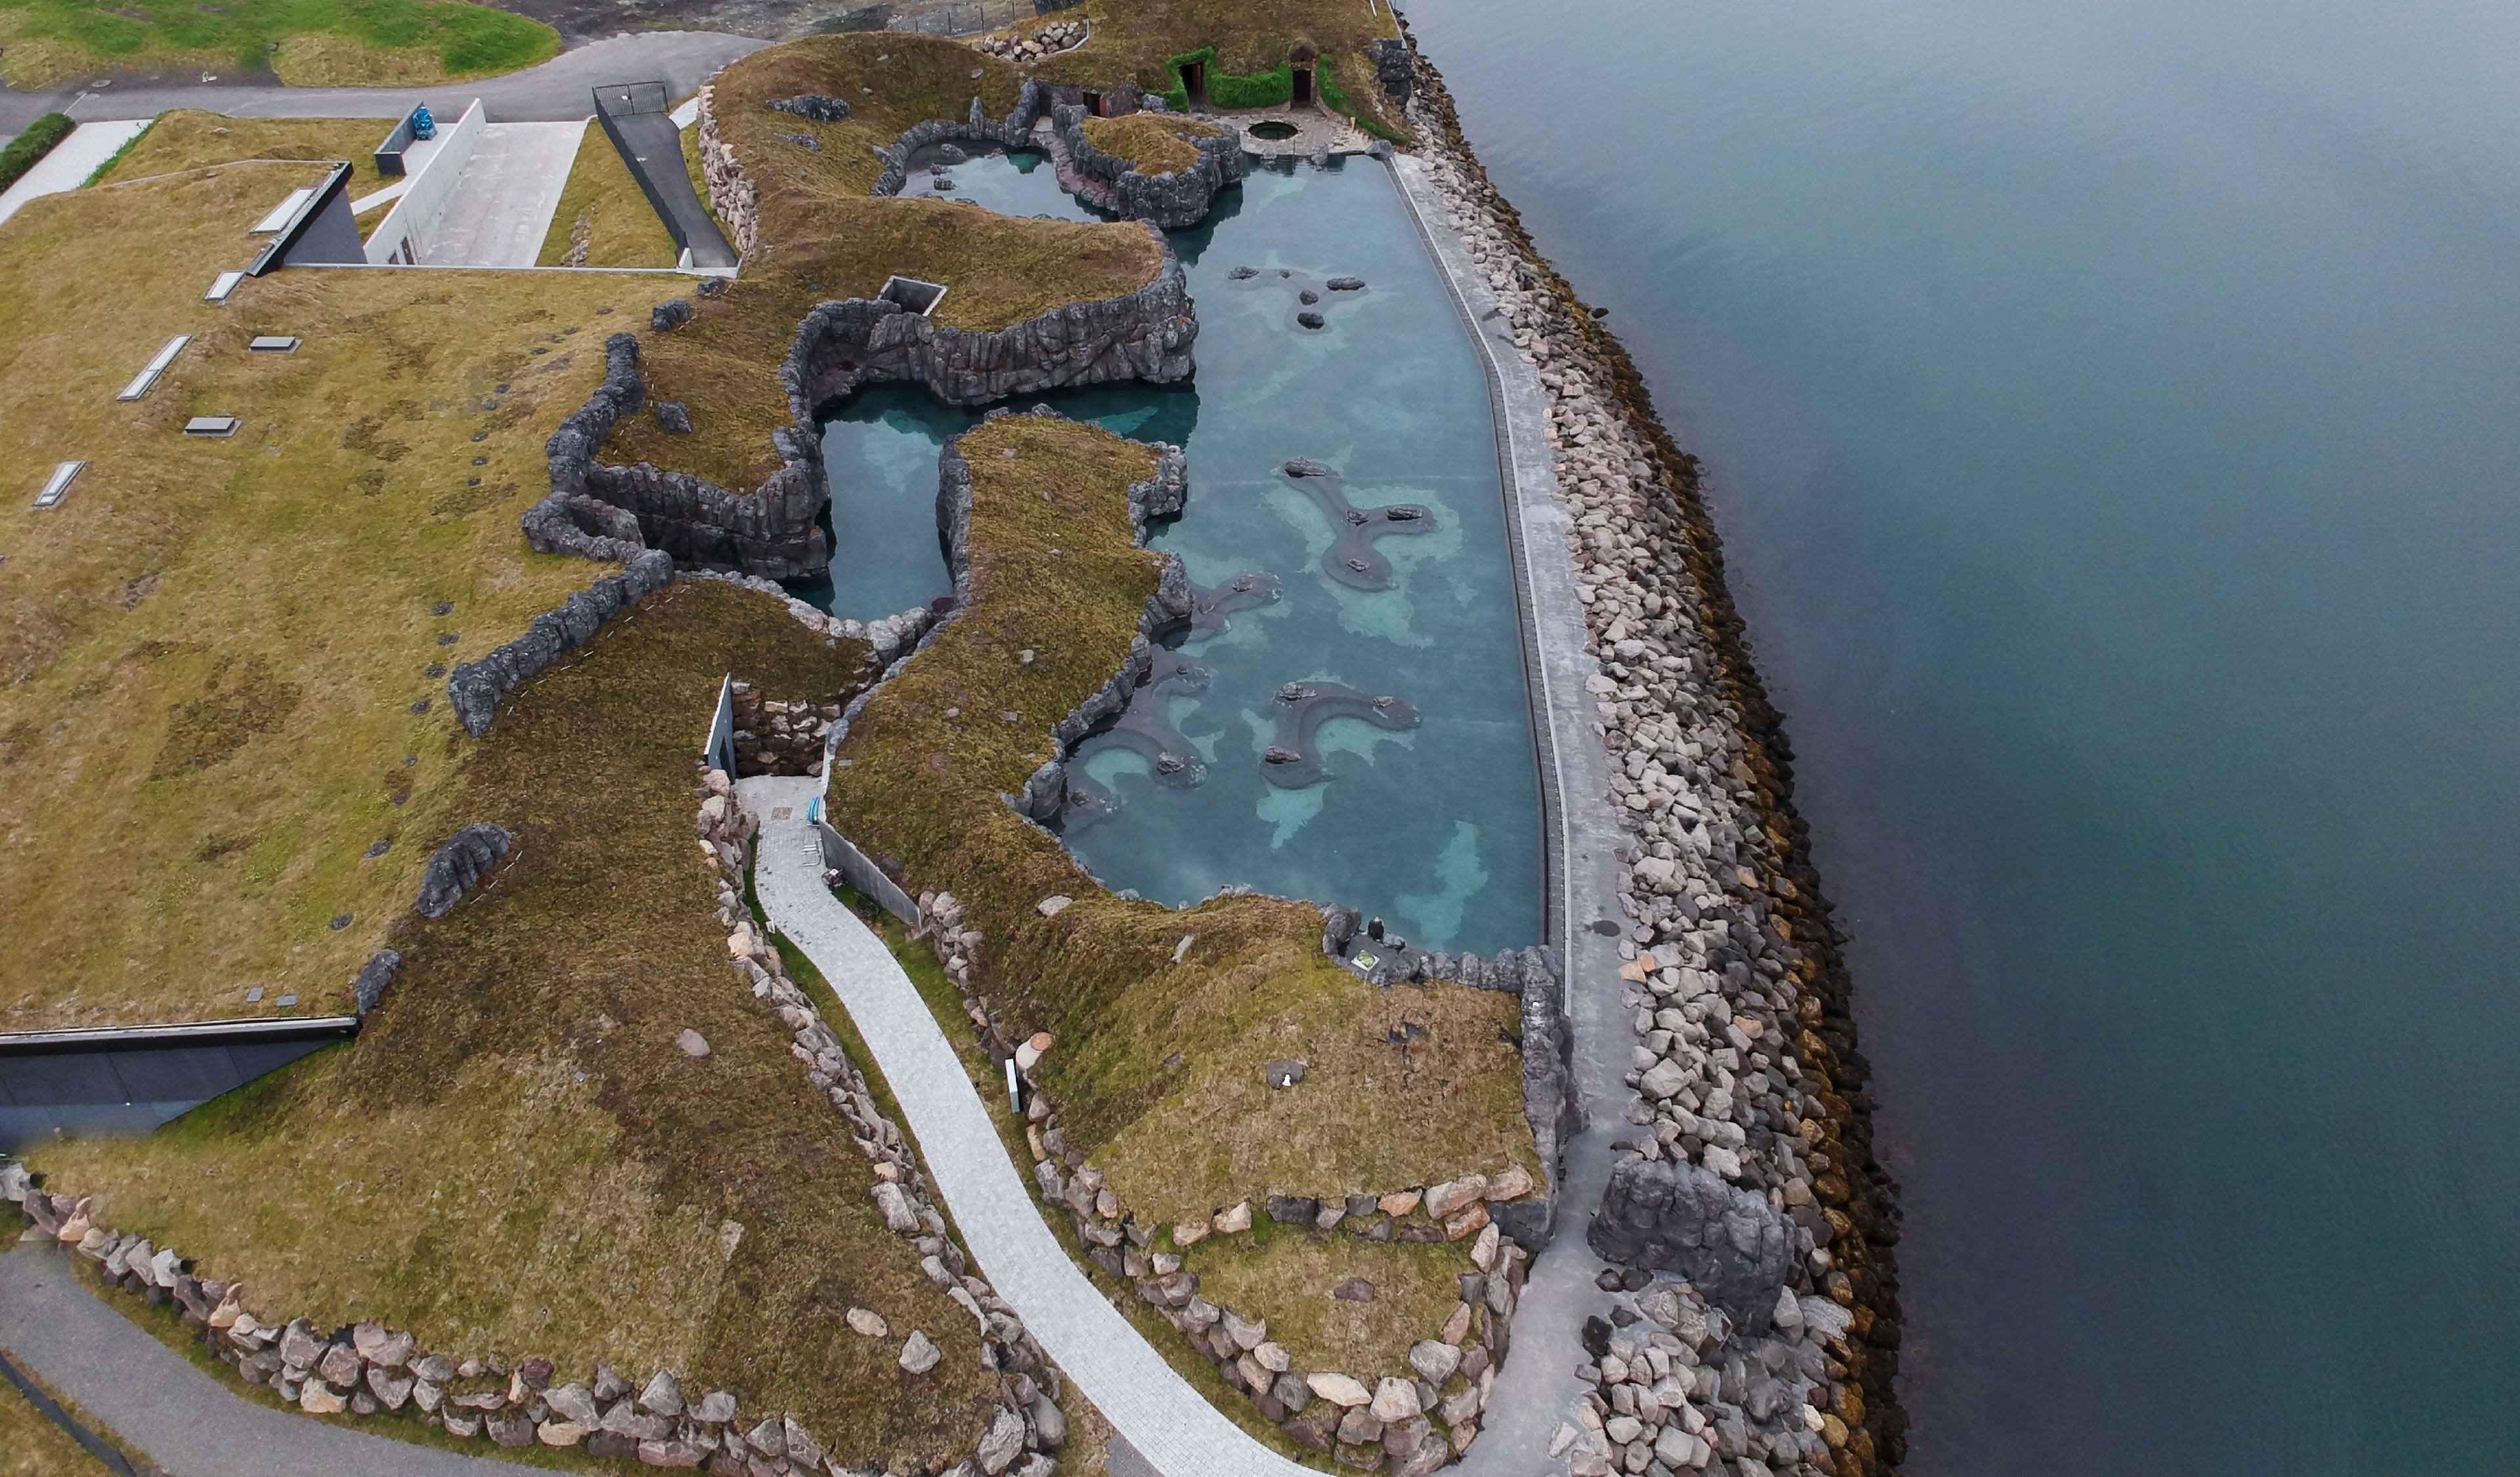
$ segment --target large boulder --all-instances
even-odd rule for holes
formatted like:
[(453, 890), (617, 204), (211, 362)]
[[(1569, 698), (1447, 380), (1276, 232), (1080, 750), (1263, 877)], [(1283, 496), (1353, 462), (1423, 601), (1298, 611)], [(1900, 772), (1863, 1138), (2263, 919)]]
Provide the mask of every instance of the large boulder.
[(417, 907), (422, 916), (435, 919), (450, 912), (462, 895), (510, 850), (514, 842), (513, 834), (498, 825), (483, 823), (467, 827), (433, 855), (426, 870)]
[(1794, 1226), (1762, 1197), (1734, 1187), (1700, 1166), (1669, 1161), (1631, 1160), (1615, 1167), (1588, 1237), (1592, 1250), (1605, 1261), (1677, 1275), (1687, 1279), (1708, 1302), (1724, 1308), (1745, 1329), (1764, 1331), (1790, 1271), (1795, 1249)]

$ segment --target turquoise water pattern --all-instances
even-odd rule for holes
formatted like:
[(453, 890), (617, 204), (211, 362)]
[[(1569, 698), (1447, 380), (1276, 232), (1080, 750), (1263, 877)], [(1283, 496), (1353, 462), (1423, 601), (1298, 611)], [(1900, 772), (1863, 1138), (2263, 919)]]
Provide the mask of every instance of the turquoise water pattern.
[(1904, 1386), (1917, 1474), (2476, 1473), (2519, 1471), (2520, 1119), (2509, 1103), (2520, 1056), (2520, 12), (2471, 4), (1875, 4), (1607, 0), (1548, 15), (1500, 0), (1419, 0), (1409, 19), (1457, 94), (1472, 143), (1549, 252), (1623, 333), (1683, 440), (1706, 459), (1733, 584), (1797, 750), (1797, 787), (1851, 951), (1883, 1143), (1903, 1186)]
[[(1179, 905), (1235, 885), (1368, 910), (1418, 946), (1484, 954), (1540, 942), (1542, 874), (1536, 765), (1487, 387), (1473, 348), (1384, 166), (1360, 159), (1332, 167), (1262, 170), (1222, 195), (1208, 224), (1171, 237), (1188, 270), (1201, 324), (1194, 383), (1161, 388), (1133, 383), (1029, 397), (1127, 435), (1185, 446), (1192, 479), (1186, 514), (1153, 535), (1202, 589), (1202, 617), (1178, 641), (1177, 675), (1132, 732), (1086, 739), (1072, 767), (1091, 807), (1062, 824), (1070, 848), (1105, 884)], [(978, 414), (933, 405), (921, 391), (887, 390), (859, 395), (825, 429), (838, 522), (867, 536), (834, 539), (836, 591), (799, 592), (861, 619), (928, 579), (937, 448)], [(1307, 736), (1281, 693), (1291, 684), (1328, 695), (1312, 705), (1333, 715)], [(1150, 726), (1184, 761), (1163, 775), (1138, 733)], [(1394, 701), (1359, 710), (1333, 700), (1340, 689)], [(1289, 477), (1285, 465), (1303, 458), (1330, 474)], [(1348, 511), (1372, 524), (1358, 538)]]
[[(973, 202), (997, 213), (1079, 221), (1110, 220), (1061, 190), (1046, 155), (1032, 150), (983, 150), (977, 145), (954, 145), (949, 155), (945, 146), (930, 146), (914, 155), (901, 196), (912, 198), (925, 197)], [(964, 156), (960, 160), (948, 162), (956, 155)]]

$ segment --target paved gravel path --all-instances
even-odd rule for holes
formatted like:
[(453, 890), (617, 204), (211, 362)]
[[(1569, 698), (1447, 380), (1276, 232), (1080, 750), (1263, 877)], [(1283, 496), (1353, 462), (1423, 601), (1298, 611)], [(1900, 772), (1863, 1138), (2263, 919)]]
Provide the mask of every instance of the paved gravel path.
[(0, 135), (15, 134), (45, 112), (61, 111), (77, 119), (146, 119), (170, 109), (200, 109), (238, 116), (395, 118), (424, 102), (451, 122), (474, 97), (483, 100), (494, 122), (573, 121), (592, 115), (591, 90), (599, 84), (663, 79), (675, 98), (691, 92), (731, 62), (772, 43), (756, 39), (706, 31), (657, 31), (608, 38), (572, 49), (538, 67), (497, 77), (423, 88), (295, 88), (273, 85), (118, 79), (110, 88), (38, 94), (0, 90)]
[(74, 1403), (108, 1420), (113, 1431), (173, 1477), (491, 1477), (522, 1470), (514, 1464), (427, 1448), (343, 1428), (250, 1404), (100, 1300), (73, 1277), (62, 1249), (41, 1242), (18, 1244), (0, 1258), (0, 1348)]
[[(836, 992), (903, 1108), (932, 1179), (989, 1281), (1018, 1314), (1046, 1351), (1139, 1455), (1163, 1477), (1295, 1477), (1309, 1471), (1270, 1451), (1229, 1420), (1174, 1370), (1085, 1276), (1048, 1228), (945, 1034), (886, 945), (823, 885), (820, 839), (802, 818), (820, 780), (746, 779), (738, 783), (744, 808), (763, 818), (754, 882), (768, 922), (803, 950)], [(790, 819), (766, 819), (785, 806)]]

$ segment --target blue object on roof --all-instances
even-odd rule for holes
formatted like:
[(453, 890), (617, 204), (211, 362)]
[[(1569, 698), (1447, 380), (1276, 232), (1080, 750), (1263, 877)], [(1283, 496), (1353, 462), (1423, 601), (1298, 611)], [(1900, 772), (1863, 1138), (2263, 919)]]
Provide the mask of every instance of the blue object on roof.
[(413, 138), (419, 142), (434, 139), (435, 127), (433, 116), (428, 108), (424, 105), (415, 109), (411, 116)]

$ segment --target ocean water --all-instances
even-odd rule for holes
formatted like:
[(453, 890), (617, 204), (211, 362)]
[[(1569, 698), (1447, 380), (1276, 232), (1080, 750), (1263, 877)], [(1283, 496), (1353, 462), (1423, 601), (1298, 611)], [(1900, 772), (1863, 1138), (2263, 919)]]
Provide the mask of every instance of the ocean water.
[(1798, 797), (1846, 929), (1884, 1150), (1904, 1188), (1902, 1380), (1914, 1474), (2520, 1471), (2520, 12), (2475, 4), (2059, 3), (1611, 0), (1541, 13), (1498, 0), (1418, 0), (1405, 13), (1459, 100), (1472, 144), (1550, 253), (1635, 351), (1675, 432), (1704, 459), (1735, 594), (1798, 754)]
[[(1148, 749), (1105, 736), (1085, 739), (1071, 768), (1098, 806), (1060, 824), (1067, 845), (1102, 881), (1173, 905), (1193, 902), (1231, 885), (1362, 909), (1418, 947), (1485, 954), (1541, 943), (1543, 872), (1536, 761), (1488, 391), (1476, 353), (1384, 165), (1362, 158), (1330, 167), (1263, 168), (1223, 194), (1205, 225), (1169, 236), (1188, 272), (1200, 323), (1193, 381), (1164, 388), (1129, 382), (1020, 398), (1141, 439), (1184, 446), (1192, 484), (1185, 514), (1155, 530), (1151, 544), (1182, 558), (1193, 586), (1223, 588), (1247, 575), (1255, 596), (1172, 642), (1197, 674), (1164, 690), (1157, 715), (1182, 768), (1161, 778)], [(834, 523), (832, 581), (797, 592), (846, 617), (887, 614), (951, 590), (933, 533), (937, 451), (981, 413), (937, 405), (921, 388), (893, 386), (856, 395), (825, 424)], [(1393, 698), (1388, 723), (1342, 715), (1320, 725), (1307, 747), (1284, 724), (1288, 684)], [(1034, 213), (1004, 157), (955, 168), (992, 199)], [(1418, 512), (1365, 552), (1340, 541), (1349, 508), (1372, 518), (1394, 504)], [(1340, 504), (1310, 491), (1331, 479), (1285, 476), (1297, 457), (1334, 470)], [(1268, 759), (1272, 747), (1304, 753), (1303, 774)]]

